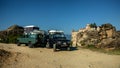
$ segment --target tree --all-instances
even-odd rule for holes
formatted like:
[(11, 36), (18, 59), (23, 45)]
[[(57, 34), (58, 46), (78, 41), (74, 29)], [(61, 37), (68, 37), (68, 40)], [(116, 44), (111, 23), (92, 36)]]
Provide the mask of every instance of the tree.
[(97, 28), (97, 27), (96, 23), (91, 23), (90, 26), (92, 28)]

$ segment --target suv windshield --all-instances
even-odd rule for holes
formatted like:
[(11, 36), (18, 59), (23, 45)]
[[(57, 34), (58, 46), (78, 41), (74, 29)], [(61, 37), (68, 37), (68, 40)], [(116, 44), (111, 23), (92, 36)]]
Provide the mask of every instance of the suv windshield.
[(56, 33), (58, 34), (54, 34), (54, 37), (65, 37), (65, 35), (64, 34)]
[(66, 38), (64, 34), (62, 33), (55, 33), (57, 34), (53, 34), (53, 38), (59, 40), (65, 40)]

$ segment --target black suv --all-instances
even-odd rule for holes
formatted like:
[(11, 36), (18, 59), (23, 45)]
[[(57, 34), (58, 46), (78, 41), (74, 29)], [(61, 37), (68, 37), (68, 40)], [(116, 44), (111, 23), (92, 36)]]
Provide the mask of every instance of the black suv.
[(65, 33), (61, 33), (58, 32), (51, 34), (48, 34), (47, 38), (47, 42), (46, 46), (47, 48), (52, 47), (54, 52), (55, 51), (58, 49), (65, 48), (68, 50), (70, 50), (70, 40), (67, 40), (64, 34)]

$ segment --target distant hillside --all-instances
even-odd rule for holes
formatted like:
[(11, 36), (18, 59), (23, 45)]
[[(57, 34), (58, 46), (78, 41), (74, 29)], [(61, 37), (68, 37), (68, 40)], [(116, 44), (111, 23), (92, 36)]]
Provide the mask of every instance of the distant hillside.
[(23, 34), (24, 30), (24, 28), (20, 26), (16, 25), (13, 25), (11, 26), (7, 29), (3, 31), (0, 31), (0, 42), (4, 42), (9, 43), (10, 42), (14, 43), (17, 37)]

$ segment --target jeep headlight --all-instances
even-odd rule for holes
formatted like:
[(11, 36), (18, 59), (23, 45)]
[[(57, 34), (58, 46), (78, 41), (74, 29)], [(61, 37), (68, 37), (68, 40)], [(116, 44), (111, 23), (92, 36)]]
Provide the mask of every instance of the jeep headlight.
[(65, 42), (62, 44), (67, 45), (67, 43)]
[(61, 44), (61, 41), (58, 41), (57, 44)]

